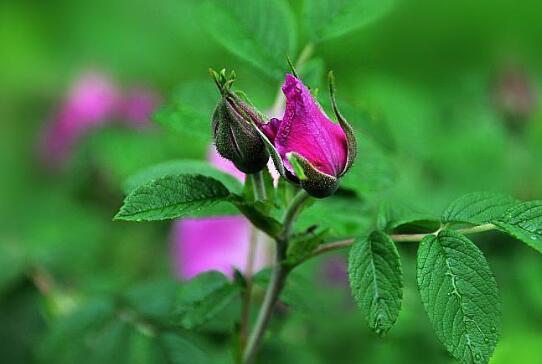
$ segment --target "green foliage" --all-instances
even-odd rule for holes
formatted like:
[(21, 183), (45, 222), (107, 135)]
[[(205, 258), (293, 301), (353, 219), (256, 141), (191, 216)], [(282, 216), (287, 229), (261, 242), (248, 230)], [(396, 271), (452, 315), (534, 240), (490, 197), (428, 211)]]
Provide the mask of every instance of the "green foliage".
[(240, 286), (233, 284), (220, 272), (213, 272), (202, 273), (185, 284), (179, 290), (173, 315), (173, 319), (176, 324), (187, 329), (194, 329), (213, 319), (225, 309), (239, 294), (240, 290)]
[(182, 336), (161, 324), (157, 325), (154, 321), (148, 319), (142, 314), (126, 306), (119, 305), (109, 299), (104, 298), (87, 301), (66, 317), (62, 317), (55, 321), (50, 332), (42, 343), (39, 357), (42, 362), (71, 363), (75, 362), (84, 363), (141, 363), (160, 364), (164, 363), (201, 364), (209, 363), (207, 356), (201, 349), (187, 338)]
[(536, 250), (542, 253), (542, 201), (529, 201), (511, 207), (498, 219), (493, 221), (500, 229), (510, 234)]
[(314, 232), (310, 230), (309, 231), (298, 235), (294, 235), (290, 240), (287, 250), (286, 264), (294, 266), (310, 256), (314, 249), (324, 242), (324, 238), (325, 238), (328, 231), (324, 230), (319, 232)]
[(369, 24), (383, 16), (394, 4), (397, 0), (304, 0), (304, 4), (303, 13), (306, 20), (307, 29), (313, 41), (318, 42), (341, 36)]
[(242, 187), (240, 182), (231, 175), (221, 171), (208, 163), (200, 160), (174, 160), (161, 163), (142, 170), (125, 180), (123, 191), (128, 194), (132, 192), (137, 188), (149, 183), (157, 179), (165, 177), (169, 175), (194, 174), (210, 177), (220, 182), (229, 190), (234, 193), (239, 193)]
[(430, 235), (423, 239), (419, 246), (417, 260), (417, 279), (421, 298), (437, 336), (444, 344), (449, 352), (462, 363), (487, 363), (493, 352), (499, 336), (500, 322), (500, 301), (498, 289), (493, 275), (483, 254), (471, 241), (461, 234), (450, 230), (445, 230), (436, 235)]
[(212, 0), (205, 3), (202, 10), (201, 21), (205, 26), (210, 34), (222, 45), (237, 56), (254, 66), (269, 76), (277, 79), (281, 79), (285, 70), (285, 60), (288, 55), (293, 55), (296, 45), (296, 26), (294, 17), (286, 1), (282, 0), (232, 0), (222, 1)]
[(439, 223), (437, 218), (428, 213), (415, 210), (407, 206), (402, 205), (397, 202), (393, 203), (385, 200), (379, 207), (377, 215), (377, 227), (384, 231), (392, 231), (396, 229), (406, 227), (424, 229), (430, 231), (435, 231), (438, 227)]
[(130, 221), (146, 221), (170, 219), (187, 216), (196, 211), (227, 199), (230, 195), (228, 189), (219, 181), (212, 178), (199, 175), (169, 175), (153, 181), (134, 190), (128, 195), (115, 219)]
[(175, 93), (167, 103), (154, 114), (153, 119), (160, 125), (168, 130), (171, 130), (182, 136), (195, 138), (200, 142), (210, 141), (211, 131), (211, 116), (217, 103), (217, 93), (216, 89), (212, 83), (207, 81), (193, 81), (184, 83)]
[(451, 222), (462, 222), (474, 224), (480, 224), (489, 223), (503, 215), (507, 209), (517, 203), (517, 200), (509, 196), (503, 194), (483, 192), (477, 193), (470, 193), (457, 199), (450, 204), (442, 214), (442, 222), (446, 223)]
[(393, 241), (384, 233), (375, 230), (368, 237), (357, 240), (350, 251), (348, 269), (352, 292), (359, 308), (366, 318), (371, 328), (379, 335), (385, 335), (396, 321), (401, 307), (402, 294), (402, 271), (398, 252)]

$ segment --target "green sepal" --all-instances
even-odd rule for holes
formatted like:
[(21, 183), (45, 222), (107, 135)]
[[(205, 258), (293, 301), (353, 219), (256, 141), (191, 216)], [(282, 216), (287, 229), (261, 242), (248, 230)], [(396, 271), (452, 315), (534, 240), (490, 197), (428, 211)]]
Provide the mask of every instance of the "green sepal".
[(330, 98), (333, 110), (340, 125), (342, 129), (346, 136), (347, 142), (347, 162), (344, 170), (339, 174), (339, 178), (346, 173), (352, 166), (357, 156), (357, 142), (354, 131), (352, 127), (348, 121), (343, 117), (338, 108), (335, 96), (335, 79), (332, 71), (330, 71), (328, 75), (329, 87)]
[[(299, 178), (299, 185), (312, 196), (318, 198), (322, 198), (327, 197), (335, 193), (339, 186), (339, 182), (337, 178), (317, 170), (309, 161), (299, 154), (295, 152), (291, 152), (286, 155), (290, 161), (294, 160), (293, 167), (302, 170), (302, 174), (304, 178)], [(296, 169), (296, 175), (298, 172)]]

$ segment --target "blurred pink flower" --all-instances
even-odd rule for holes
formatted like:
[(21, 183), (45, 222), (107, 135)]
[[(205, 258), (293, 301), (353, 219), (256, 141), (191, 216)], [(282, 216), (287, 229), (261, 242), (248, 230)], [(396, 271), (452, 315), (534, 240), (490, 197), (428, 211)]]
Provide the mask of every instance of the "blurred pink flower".
[(120, 103), (119, 111), (120, 119), (130, 126), (137, 128), (144, 128), (150, 126), (150, 119), (152, 114), (157, 108), (160, 102), (160, 96), (152, 90), (147, 88), (138, 87), (130, 89)]
[[(172, 250), (173, 262), (176, 273), (181, 279), (189, 279), (203, 272), (211, 270), (219, 271), (231, 278), (234, 272), (234, 268), (242, 272), (256, 272), (268, 265), (268, 253), (266, 244), (259, 238), (263, 235), (259, 233), (255, 241), (254, 260), (250, 268), (248, 259), (251, 241), (251, 227), (249, 221), (242, 216), (216, 216), (218, 217), (195, 218), (185, 218), (174, 223), (172, 235)], [(244, 174), (238, 171), (231, 162), (219, 156), (214, 147), (209, 150), (208, 159), (214, 166), (223, 171), (232, 174), (240, 180), (244, 180)]]
[(53, 163), (61, 162), (68, 157), (73, 146), (79, 137), (91, 128), (104, 123), (113, 117), (120, 96), (117, 88), (110, 78), (101, 73), (93, 72), (84, 74), (76, 80), (68, 94), (66, 99), (53, 119), (51, 124), (47, 126), (43, 136), (42, 147), (43, 155), (49, 161)]
[(144, 88), (133, 88), (124, 95), (122, 91), (107, 74), (94, 71), (84, 73), (76, 79), (57, 113), (53, 118), (42, 135), (41, 154), (49, 164), (59, 164), (69, 157), (74, 146), (81, 137), (93, 128), (119, 120), (132, 127), (141, 128), (149, 126), (149, 117), (159, 104), (159, 96), (154, 91)]

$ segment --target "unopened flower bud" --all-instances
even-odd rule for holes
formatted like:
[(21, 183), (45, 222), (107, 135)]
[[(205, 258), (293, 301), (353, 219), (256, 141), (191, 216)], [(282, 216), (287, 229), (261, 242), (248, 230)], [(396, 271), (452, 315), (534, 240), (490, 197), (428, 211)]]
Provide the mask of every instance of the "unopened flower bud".
[(226, 92), (222, 97), (215, 110), (212, 119), (213, 135), (217, 150), (221, 156), (233, 162), (236, 167), (241, 171), (245, 173), (255, 173), (265, 168), (269, 159), (269, 154), (261, 137), (255, 126), (264, 122), (259, 113), (236, 95), (230, 92)]

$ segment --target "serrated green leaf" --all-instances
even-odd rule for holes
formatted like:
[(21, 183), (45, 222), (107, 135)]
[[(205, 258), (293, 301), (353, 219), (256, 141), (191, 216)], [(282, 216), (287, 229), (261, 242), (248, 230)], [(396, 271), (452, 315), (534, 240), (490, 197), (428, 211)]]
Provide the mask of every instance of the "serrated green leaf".
[(519, 204), (508, 209), (501, 218), (493, 221), (494, 224), (501, 230), (511, 235), (525, 243), (539, 252), (542, 253), (542, 201), (530, 201)]
[(401, 307), (402, 293), (402, 271), (398, 252), (392, 239), (383, 232), (375, 231), (365, 238), (359, 239), (354, 243), (349, 256), (348, 272), (353, 295), (361, 311), (366, 318), (372, 330), (383, 336), (393, 325), (397, 319)]
[(211, 117), (218, 100), (218, 94), (212, 81), (198, 81), (188, 82), (182, 85), (174, 94), (170, 100), (153, 115), (153, 120), (161, 126), (186, 136), (195, 137), (203, 142), (211, 139)]
[(378, 19), (390, 10), (397, 0), (305, 0), (303, 10), (307, 25), (308, 31), (313, 41), (317, 42), (341, 36), (369, 24)]
[(451, 222), (462, 222), (474, 224), (481, 224), (488, 223), (504, 215), (508, 208), (516, 204), (517, 200), (507, 195), (503, 194), (487, 192), (468, 193), (457, 199), (450, 204), (442, 214), (442, 222), (446, 223)]
[(500, 318), (500, 300), (496, 281), (483, 254), (471, 241), (461, 234), (450, 230), (443, 230), (436, 236), (432, 234), (421, 241), (417, 256), (417, 281), (423, 304), (436, 333), (451, 354), (462, 363), (487, 363), (492, 354), (499, 336)]
[(287, 2), (283, 0), (214, 0), (205, 2), (202, 11), (202, 22), (206, 27), (207, 31), (222, 45), (237, 56), (248, 62), (271, 77), (278, 79), (282, 78), (286, 67), (286, 57), (293, 54), (295, 50), (296, 36), (295, 19)]
[(242, 188), (241, 183), (231, 175), (219, 170), (205, 161), (193, 160), (174, 160), (165, 162), (146, 168), (131, 176), (124, 182), (123, 189), (127, 194), (131, 193), (137, 188), (142, 186), (154, 180), (165, 177), (169, 175), (194, 174), (210, 177), (221, 182), (228, 190), (234, 193), (239, 193)]
[(185, 328), (190, 329), (200, 326), (213, 318), (223, 310), (239, 293), (240, 287), (231, 283), (225, 276), (218, 272), (211, 272), (203, 273), (194, 278), (181, 287), (179, 292), (174, 314), (174, 322)]
[(136, 189), (125, 198), (124, 203), (115, 219), (129, 221), (147, 221), (171, 219), (189, 215), (205, 207), (211, 206), (230, 197), (230, 193), (222, 183), (212, 178), (199, 175), (175, 175), (161, 178), (153, 181)]

